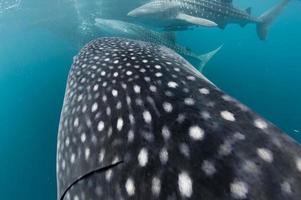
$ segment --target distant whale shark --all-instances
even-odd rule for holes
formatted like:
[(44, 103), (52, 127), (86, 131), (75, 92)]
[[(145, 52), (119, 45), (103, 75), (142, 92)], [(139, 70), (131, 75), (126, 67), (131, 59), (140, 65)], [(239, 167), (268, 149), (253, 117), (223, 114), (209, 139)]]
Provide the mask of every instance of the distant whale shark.
[(181, 199), (216, 200), (301, 200), (301, 149), (299, 145), (273, 125), (216, 87), (179, 55), (167, 48), (156, 44), (121, 38), (99, 38), (87, 44), (76, 57), (69, 74), (64, 103), (61, 115), (58, 139), (57, 161), (58, 199), (64, 200), (131, 199), (161, 199), (174, 200)]
[(185, 47), (177, 44), (176, 43), (175, 33), (171, 32), (162, 32), (164, 33), (154, 31), (146, 28), (142, 26), (131, 23), (118, 20), (109, 19), (95, 18), (95, 25), (99, 27), (104, 32), (110, 33), (114, 36), (125, 37), (127, 38), (140, 40), (148, 42), (152, 42), (158, 44), (163, 45), (174, 50), (181, 55), (189, 57), (195, 59), (200, 63), (196, 66), (198, 70), (202, 72), (205, 66), (222, 47), (222, 45), (216, 49), (212, 51), (202, 55), (198, 55)]
[(257, 26), (257, 31), (259, 38), (263, 40), (266, 38), (269, 26), (280, 13), (290, 0), (283, 0), (277, 5), (263, 14), (259, 17), (255, 17), (251, 16), (251, 8), (244, 10), (237, 9), (232, 4), (232, 0), (155, 0), (135, 9), (128, 13), (129, 16), (140, 17), (155, 18), (161, 20), (169, 21), (170, 23), (167, 27), (167, 29), (172, 30), (182, 29), (189, 26), (195, 25), (200, 26), (213, 27), (217, 26), (223, 29), (229, 23), (236, 23), (241, 25), (242, 27), (249, 23), (255, 23)]

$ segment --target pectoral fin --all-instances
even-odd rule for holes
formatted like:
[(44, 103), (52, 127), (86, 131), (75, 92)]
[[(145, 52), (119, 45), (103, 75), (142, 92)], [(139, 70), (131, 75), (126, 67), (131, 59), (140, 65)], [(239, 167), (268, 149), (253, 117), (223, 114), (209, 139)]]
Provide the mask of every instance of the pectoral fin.
[(217, 25), (216, 23), (207, 19), (196, 17), (189, 15), (181, 13), (179, 13), (176, 17), (176, 19), (180, 20), (196, 25), (201, 26), (212, 27), (216, 27)]

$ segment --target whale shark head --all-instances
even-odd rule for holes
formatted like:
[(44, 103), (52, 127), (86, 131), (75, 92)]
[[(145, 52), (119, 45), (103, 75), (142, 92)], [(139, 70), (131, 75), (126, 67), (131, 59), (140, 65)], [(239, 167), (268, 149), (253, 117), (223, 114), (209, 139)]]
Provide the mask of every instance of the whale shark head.
[(146, 17), (146, 16), (161, 17), (159, 16), (166, 14), (164, 13), (170, 12), (174, 9), (176, 9), (179, 5), (180, 4), (176, 1), (164, 1), (158, 0), (160, 1), (152, 1), (141, 6), (133, 10), (128, 13), (128, 16), (137, 17), (141, 16)]
[(191, 65), (185, 60), (173, 51), (162, 46), (138, 41), (119, 38), (99, 38), (87, 44), (76, 57), (69, 74), (65, 98), (60, 121), (58, 141), (57, 171), (58, 187), (58, 199), (69, 200), (104, 199), (166, 199), (170, 200), (183, 199), (240, 200), (299, 200), (301, 195), (301, 147), (289, 138), (273, 125), (222, 91), (191, 69)]

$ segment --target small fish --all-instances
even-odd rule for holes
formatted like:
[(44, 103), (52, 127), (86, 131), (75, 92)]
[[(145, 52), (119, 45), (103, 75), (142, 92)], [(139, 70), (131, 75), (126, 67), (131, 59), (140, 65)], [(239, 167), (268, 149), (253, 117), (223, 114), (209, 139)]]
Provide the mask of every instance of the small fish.
[(266, 39), (268, 31), (268, 28), (275, 19), (282, 11), (290, 0), (282, 0), (279, 4), (267, 11), (259, 17), (255, 17), (251, 15), (251, 7), (245, 10), (241, 10), (234, 7), (231, 0), (156, 0), (145, 4), (133, 10), (128, 13), (128, 16), (152, 18), (171, 22), (167, 27), (168, 30), (173, 30), (178, 28), (176, 27), (194, 26), (217, 27), (224, 29), (227, 24), (234, 23), (241, 25), (243, 27), (249, 23), (253, 23), (257, 25), (257, 31), (258, 37), (262, 40)]
[(115, 36), (120, 36), (128, 38), (133, 39), (141, 40), (147, 42), (152, 42), (158, 44), (163, 45), (174, 50), (181, 55), (189, 57), (195, 59), (200, 63), (195, 67), (201, 72), (202, 72), (207, 63), (219, 52), (223, 45), (212, 51), (202, 55), (198, 55), (185, 47), (180, 45), (176, 44), (175, 37), (175, 33), (171, 32), (166, 32), (164, 33), (158, 32), (145, 28), (142, 26), (118, 20), (109, 19), (95, 18), (95, 25), (105, 32), (112, 34)]
[(182, 199), (217, 200), (301, 200), (301, 149), (299, 145), (276, 127), (219, 89), (174, 51), (160, 45), (122, 38), (99, 38), (87, 44), (76, 57), (69, 74), (64, 102), (61, 115), (58, 139), (57, 160), (58, 199), (64, 200), (131, 199), (162, 199), (173, 200)]

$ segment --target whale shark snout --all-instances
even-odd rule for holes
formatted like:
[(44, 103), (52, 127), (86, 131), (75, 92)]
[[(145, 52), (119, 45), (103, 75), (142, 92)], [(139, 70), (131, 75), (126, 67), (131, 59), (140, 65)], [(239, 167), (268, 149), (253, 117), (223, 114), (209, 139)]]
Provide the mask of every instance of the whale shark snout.
[(199, 73), (185, 60), (173, 51), (162, 46), (133, 40), (118, 38), (99, 38), (86, 45), (75, 58), (69, 74), (64, 103), (61, 115), (58, 139), (57, 173), (58, 185), (58, 199), (66, 200), (107, 199), (182, 199), (227, 200), (299, 200), (301, 195), (301, 150), (300, 146), (269, 122), (220, 90)]

